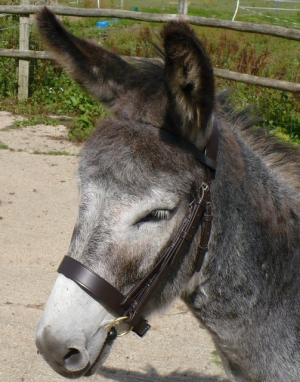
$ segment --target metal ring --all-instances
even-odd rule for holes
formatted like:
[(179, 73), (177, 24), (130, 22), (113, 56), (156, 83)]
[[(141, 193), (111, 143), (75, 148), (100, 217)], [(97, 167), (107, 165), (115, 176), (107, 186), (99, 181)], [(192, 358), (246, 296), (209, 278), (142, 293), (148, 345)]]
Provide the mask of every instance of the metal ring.
[(208, 184), (205, 182), (203, 182), (201, 186), (202, 190), (205, 192), (209, 190), (209, 184)]
[[(112, 328), (116, 325), (124, 321), (130, 317), (127, 316), (123, 316), (125, 317), (121, 317), (117, 318), (111, 322), (107, 328), (107, 333), (109, 333)], [(127, 330), (119, 334), (117, 334), (117, 337), (121, 337), (126, 335), (130, 332), (132, 331), (133, 327), (134, 326), (130, 326)]]

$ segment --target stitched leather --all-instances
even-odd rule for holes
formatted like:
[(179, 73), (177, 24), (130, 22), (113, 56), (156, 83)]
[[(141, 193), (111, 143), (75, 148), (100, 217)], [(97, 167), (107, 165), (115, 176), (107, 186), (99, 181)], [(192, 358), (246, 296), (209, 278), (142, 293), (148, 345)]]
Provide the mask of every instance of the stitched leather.
[[(76, 260), (66, 255), (58, 268), (58, 272), (73, 280), (97, 301), (104, 305), (107, 310), (117, 317), (121, 317), (125, 316), (125, 311), (120, 304), (125, 300), (125, 296), (104, 279), (92, 271)], [(137, 322), (133, 330), (135, 332), (141, 337), (149, 330), (150, 326), (146, 320), (141, 317)]]

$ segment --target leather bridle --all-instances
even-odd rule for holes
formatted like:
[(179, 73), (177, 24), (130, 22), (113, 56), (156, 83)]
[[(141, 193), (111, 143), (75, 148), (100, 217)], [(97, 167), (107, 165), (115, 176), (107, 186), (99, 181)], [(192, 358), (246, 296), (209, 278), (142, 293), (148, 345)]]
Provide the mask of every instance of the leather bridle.
[(188, 251), (196, 233), (201, 225), (201, 232), (200, 243), (198, 247), (195, 264), (195, 271), (199, 272), (203, 263), (205, 254), (207, 252), (211, 229), (212, 220), (210, 192), (210, 184), (216, 170), (216, 162), (218, 143), (218, 130), (216, 121), (214, 121), (212, 134), (204, 152), (201, 152), (192, 145), (187, 143), (188, 148), (199, 162), (205, 166), (205, 180), (202, 184), (198, 195), (189, 206), (189, 211), (182, 223), (180, 228), (170, 243), (163, 251), (158, 261), (150, 272), (141, 280), (125, 295), (118, 290), (104, 279), (73, 258), (65, 256), (57, 271), (77, 283), (85, 291), (115, 316), (120, 317), (113, 322), (122, 321), (130, 326), (133, 331), (141, 337), (150, 329), (150, 325), (142, 316), (146, 306), (161, 284), (184, 256)]

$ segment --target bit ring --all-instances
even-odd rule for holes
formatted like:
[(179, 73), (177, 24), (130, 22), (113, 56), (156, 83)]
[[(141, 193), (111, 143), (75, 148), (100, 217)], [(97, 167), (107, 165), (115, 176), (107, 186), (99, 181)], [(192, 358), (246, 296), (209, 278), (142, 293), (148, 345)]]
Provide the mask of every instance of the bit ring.
[[(130, 317), (125, 316), (123, 317), (121, 317), (117, 318), (111, 322), (107, 328), (107, 333), (109, 333), (113, 327), (114, 327), (120, 323), (121, 323)], [(133, 327), (134, 326), (130, 326), (129, 329), (128, 329), (123, 332), (117, 334), (117, 337), (121, 337), (126, 335), (132, 331)]]

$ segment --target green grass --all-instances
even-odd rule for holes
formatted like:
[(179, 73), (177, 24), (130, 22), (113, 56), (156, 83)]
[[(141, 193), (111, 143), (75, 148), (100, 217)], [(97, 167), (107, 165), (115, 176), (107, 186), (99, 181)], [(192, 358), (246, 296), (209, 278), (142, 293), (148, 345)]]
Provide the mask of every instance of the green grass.
[(46, 115), (36, 115), (32, 116), (28, 119), (20, 121), (15, 121), (12, 126), (11, 126), (6, 129), (20, 129), (28, 126), (32, 126), (40, 124), (49, 125), (57, 125), (61, 124), (60, 119), (58, 118), (53, 118), (49, 117)]
[[(45, 117), (49, 114), (66, 115), (71, 117), (69, 137), (74, 140), (84, 140), (88, 138), (98, 120), (108, 115), (103, 106), (83, 92), (55, 62), (36, 60), (31, 62), (30, 82), (29, 86), (30, 96), (28, 102), (17, 102), (17, 59), (0, 57), (0, 109), (11, 111), (24, 115), (33, 122), (44, 118), (44, 123), (57, 123)], [(203, 42), (212, 60), (214, 67), (294, 82), (300, 83), (300, 46), (298, 42), (272, 37), (204, 27), (194, 27), (198, 35)], [(268, 126), (283, 139), (289, 139), (299, 144), (300, 130), (300, 95), (216, 79), (217, 89), (231, 88), (237, 104), (244, 107), (250, 104), (257, 104), (259, 113), (263, 115)], [(160, 24), (121, 20), (112, 23), (108, 29), (103, 30), (96, 27), (96, 18), (71, 18), (63, 17), (63, 21), (73, 32), (81, 37), (92, 39), (109, 49), (121, 54), (148, 57), (153, 57), (157, 55), (149, 41), (152, 40), (160, 45)], [(234, 12), (236, 0), (221, 1), (213, 0), (191, 0), (189, 7), (189, 14), (207, 17), (216, 17), (230, 20)], [(173, 13), (177, 12), (177, 1), (147, 0), (142, 1), (124, 0), (124, 9), (138, 8), (142, 12)], [(8, 28), (1, 33), (0, 48), (18, 48), (18, 29), (12, 27), (18, 25), (18, 17), (0, 18), (0, 28)], [(265, 16), (253, 15), (240, 11), (236, 20), (243, 21), (252, 21), (258, 23), (273, 22), (278, 25), (286, 25), (285, 20), (292, 22), (299, 20), (299, 15), (280, 11), (279, 21), (269, 17), (275, 16), (275, 12), (264, 12)], [(32, 29), (30, 49), (41, 50), (45, 49), (34, 29)], [(101, 0), (101, 6), (105, 8), (117, 8), (120, 3), (116, 0)], [(87, 6), (96, 6), (96, 1), (84, 1)], [(267, 1), (255, 1), (257, 5), (265, 6)], [(27, 122), (20, 122), (19, 127), (25, 126)], [(65, 3), (60, 0), (60, 5)]]
[(215, 365), (221, 366), (222, 364), (221, 360), (216, 350), (213, 350), (211, 353), (213, 360), (212, 358), (212, 363), (217, 364)]
[(33, 154), (38, 155), (42, 155), (59, 156), (77, 156), (74, 154), (72, 154), (65, 151), (49, 151), (45, 152), (43, 151), (35, 150), (34, 149)]
[[(60, 156), (76, 156), (76, 154), (72, 154), (65, 151), (51, 151), (51, 150), (46, 152), (37, 150), (35, 150), (34, 149), (33, 154), (37, 155), (41, 155)], [(0, 143), (0, 150), (3, 150), (16, 151), (16, 150), (3, 143)], [(26, 150), (19, 149), (18, 152), (22, 152)]]
[(0, 150), (8, 150), (12, 152), (19, 151), (17, 152), (23, 151), (22, 149), (16, 150), (1, 142), (0, 143)]
[(1, 143), (0, 144), (0, 149), (3, 150), (10, 150), (9, 146), (5, 144)]

